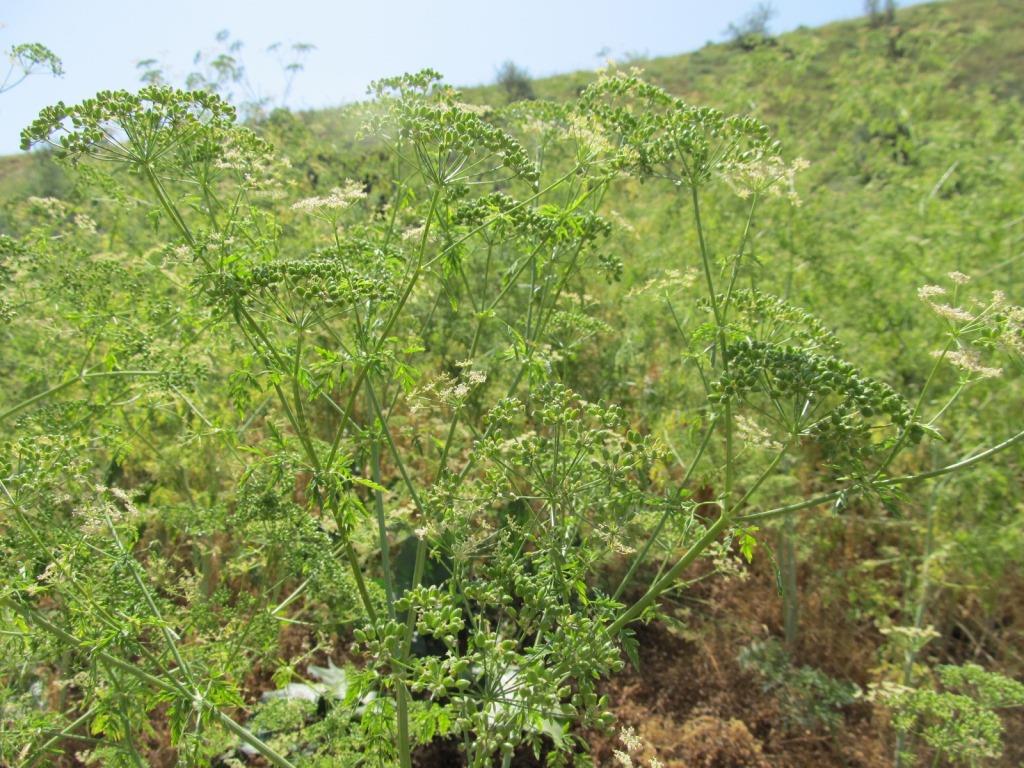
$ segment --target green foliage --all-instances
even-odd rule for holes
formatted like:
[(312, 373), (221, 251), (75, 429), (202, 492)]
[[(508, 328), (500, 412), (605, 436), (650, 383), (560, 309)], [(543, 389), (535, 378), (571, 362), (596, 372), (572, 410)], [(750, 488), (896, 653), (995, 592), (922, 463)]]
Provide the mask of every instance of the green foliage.
[(842, 708), (851, 704), (857, 699), (860, 689), (852, 683), (834, 679), (820, 670), (807, 666), (796, 666), (780, 642), (774, 638), (756, 642), (739, 652), (740, 666), (760, 677), (762, 689), (777, 698), (782, 711), (785, 726), (795, 732), (825, 728), (833, 731), (842, 723)]
[(716, 174), (729, 175), (768, 161), (779, 153), (779, 144), (770, 137), (768, 127), (755, 119), (742, 116), (730, 116), (709, 107), (696, 107), (632, 75), (614, 73), (600, 78), (580, 96), (580, 107), (583, 115), (594, 123), (611, 138), (616, 151), (611, 158), (613, 166), (631, 171), (642, 177), (657, 176), (673, 182), (678, 186), (701, 187)]
[(973, 663), (960, 666), (945, 665), (937, 667), (938, 687), (931, 688), (883, 690), (880, 697), (892, 711), (893, 725), (898, 732), (915, 737), (938, 759), (942, 757), (956, 764), (977, 765), (980, 760), (990, 760), (1002, 756), (1004, 728), (998, 710), (1024, 706), (1024, 685), (995, 672), (989, 672)]

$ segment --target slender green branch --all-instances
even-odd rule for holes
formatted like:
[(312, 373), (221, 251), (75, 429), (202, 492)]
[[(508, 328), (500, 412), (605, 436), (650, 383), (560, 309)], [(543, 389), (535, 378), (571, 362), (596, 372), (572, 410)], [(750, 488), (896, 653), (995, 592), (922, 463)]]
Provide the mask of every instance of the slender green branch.
[(331, 445), (325, 465), (329, 470), (333, 465), (341, 440), (347, 430), (358, 394), (362, 390), (363, 382), (374, 362), (374, 358), (387, 341), (391, 330), (401, 314), (424, 268), (424, 255), (431, 227), (440, 197), (440, 190), (436, 190), (432, 196), (418, 251), (417, 262), (403, 292), (388, 318), (367, 360), (359, 368), (346, 409)]
[(714, 542), (729, 523), (729, 516), (723, 512), (705, 532), (669, 570), (649, 587), (645, 594), (619, 616), (610, 626), (608, 631), (613, 636), (617, 635), (623, 628), (640, 617), (658, 598), (662, 594), (672, 586), (678, 578), (703, 552), (708, 546)]
[(700, 207), (698, 186), (691, 184), (691, 193), (694, 212), (694, 218), (697, 232), (702, 265), (711, 307), (720, 337), (724, 332), (724, 320), (719, 305), (710, 262), (710, 256), (706, 242)]
[[(654, 529), (639, 552), (632, 560), (630, 566), (613, 595), (613, 599), (618, 599), (636, 571), (645, 560), (650, 550), (659, 536), (663, 527), (676, 508), (671, 506), (666, 508)], [(702, 440), (680, 483), (680, 487), (685, 487), (709, 444), (717, 423), (717, 419), (713, 419), (706, 429)]]
[(889, 452), (874, 473), (871, 480), (877, 479), (889, 466), (906, 443), (909, 436), (909, 427), (916, 423), (922, 409), (925, 397), (938, 370), (955, 343), (955, 339), (951, 337), (944, 346), (941, 352), (937, 357), (928, 375), (916, 401), (910, 418), (908, 427), (900, 433)]
[[(971, 455), (953, 463), (931, 471), (888, 478), (872, 483), (874, 487), (887, 487), (905, 485), (949, 474), (966, 468), (983, 461), (1003, 451), (1024, 440), (1024, 430), (1004, 441), (976, 454)], [(849, 487), (773, 509), (743, 515), (736, 518), (737, 522), (769, 519), (836, 501), (857, 490), (857, 485)]]
[(728, 320), (728, 312), (731, 302), (735, 286), (739, 275), (740, 269), (753, 220), (759, 199), (758, 195), (754, 193), (750, 209), (746, 220), (738, 249), (734, 260), (732, 273), (725, 297), (722, 309), (723, 320)]
[[(374, 506), (376, 514), (381, 561), (381, 566), (388, 603), (388, 608), (392, 618), (394, 618), (395, 591), (390, 558), (390, 544), (388, 538), (386, 521), (383, 502), (383, 495), (379, 487), (374, 489)], [(371, 478), (376, 485), (380, 486), (381, 480), (380, 457), (380, 446), (378, 441), (374, 440), (371, 446)]]
[(33, 768), (39, 760), (46, 756), (46, 752), (64, 738), (75, 738), (73, 731), (82, 725), (92, 717), (95, 712), (95, 705), (81, 715), (58, 732), (54, 734), (46, 741), (25, 757), (26, 762), (25, 764), (26, 768)]
[(220, 724), (258, 752), (277, 768), (296, 768), (293, 764), (247, 729), (222, 712), (197, 694), (193, 694), (172, 678), (162, 679), (151, 674), (131, 663), (99, 649), (90, 647), (74, 636), (49, 621), (36, 610), (8, 598), (0, 598), (0, 605), (13, 611), (29, 622), (57, 637), (67, 646), (76, 649), (105, 664), (123, 671), (156, 689), (184, 698), (199, 706), (206, 707)]
[(64, 381), (13, 406), (0, 414), (0, 422), (5, 420), (36, 404), (77, 384), (86, 382), (94, 379), (123, 377), (127, 378), (140, 377), (156, 377), (165, 375), (165, 372), (159, 371), (133, 370), (116, 370), (84, 373)]

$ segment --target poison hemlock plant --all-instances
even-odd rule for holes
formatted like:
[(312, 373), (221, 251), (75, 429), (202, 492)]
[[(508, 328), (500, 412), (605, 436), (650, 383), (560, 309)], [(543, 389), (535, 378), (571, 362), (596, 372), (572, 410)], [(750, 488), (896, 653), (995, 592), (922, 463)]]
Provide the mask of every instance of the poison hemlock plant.
[[(635, 622), (656, 620), (664, 593), (681, 587), (692, 564), (738, 548), (750, 560), (758, 522), (829, 504), (840, 512), (862, 497), (892, 500), (904, 486), (977, 463), (1023, 439), (1023, 432), (955, 464), (909, 475), (890, 474), (894, 458), (936, 431), (921, 408), (841, 357), (840, 345), (824, 325), (790, 302), (744, 284), (759, 208), (792, 197), (795, 170), (762, 122), (687, 104), (631, 74), (606, 72), (571, 104), (521, 103), (500, 110), (468, 105), (431, 70), (374, 83), (363, 138), (386, 159), (388, 175), (300, 193), (301, 175), (215, 94), (151, 85), (136, 93), (104, 92), (78, 105), (50, 107), (22, 134), (25, 148), (43, 142), (83, 178), (137, 204), (148, 228), (115, 260), (87, 238), (73, 252), (86, 276), (62, 267), (57, 282), (86, 287), (66, 332), (77, 344), (58, 382), (43, 376), (0, 413), (13, 427), (3, 462), (3, 615), (14, 630), (2, 640), (33, 664), (5, 680), (18, 710), (0, 748), (26, 764), (40, 764), (85, 722), (93, 754), (111, 764), (138, 764), (151, 713), (165, 710), (181, 760), (195, 765), (244, 747), (277, 766), (334, 764), (338, 759), (410, 767), (414, 749), (439, 737), (457, 740), (473, 768), (510, 761), (524, 744), (553, 765), (587, 764), (584, 730), (607, 728), (613, 719), (600, 683), (636, 655)], [(660, 184), (689, 215), (678, 227), (696, 242), (676, 266), (704, 290), (681, 322), (679, 359), (700, 389), (698, 442), (678, 475), (668, 449), (627, 409), (585, 392), (594, 340), (614, 329), (587, 290), (622, 276), (622, 263), (608, 248), (614, 225), (601, 206), (611, 187), (636, 180)], [(275, 699), (244, 725), (245, 677), (255, 662), (274, 664), (280, 623), (309, 627), (320, 650), (347, 653), (344, 695), (317, 705)], [(22, 299), (49, 291), (56, 242), (41, 229), (1, 242)], [(831, 490), (777, 506), (759, 506), (759, 493), (790, 476), (813, 453), (822, 457)], [(735, 191), (746, 211), (729, 233), (707, 227), (711, 191)], [(101, 313), (103, 270), (125, 281), (114, 306)], [(606, 585), (606, 565), (624, 558), (628, 566), (618, 584)], [(62, 691), (53, 707), (33, 693), (43, 682)], [(691, 482), (699, 469), (712, 490), (698, 498)], [(285, 686), (295, 667), (279, 664), (277, 681)], [(759, 450), (749, 452), (741, 436), (758, 435)]]

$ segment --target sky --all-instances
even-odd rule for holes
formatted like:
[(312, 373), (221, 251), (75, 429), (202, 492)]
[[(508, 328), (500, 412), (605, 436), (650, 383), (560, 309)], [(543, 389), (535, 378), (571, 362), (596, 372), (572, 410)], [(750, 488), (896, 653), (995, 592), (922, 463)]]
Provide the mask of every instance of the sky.
[[(35, 118), (40, 108), (60, 100), (74, 104), (99, 90), (140, 87), (138, 62), (159, 59), (175, 84), (181, 85), (197, 51), (217, 51), (216, 33), (224, 29), (244, 44), (235, 56), (245, 65), (250, 94), (281, 100), (285, 85), (280, 59), (266, 50), (272, 44), (308, 43), (315, 46), (293, 83), (286, 105), (296, 110), (330, 106), (361, 99), (370, 80), (428, 67), (439, 70), (451, 84), (462, 86), (493, 82), (498, 66), (510, 59), (536, 77), (599, 66), (608, 57), (672, 55), (698, 49), (709, 41), (723, 41), (728, 25), (745, 17), (758, 0), (517, 0), (505, 4), (480, 0), (394, 0), (367, 2), (340, 0), (175, 0), (169, 2), (108, 0), (0, 0), (0, 50), (7, 51), (15, 44), (39, 41), (63, 59), (65, 74), (60, 79), (38, 73), (0, 96), (0, 155), (18, 152), (18, 132)], [(865, 0), (775, 0), (771, 31), (779, 32), (861, 15)], [(0, 58), (0, 81), (6, 72), (6, 63)]]

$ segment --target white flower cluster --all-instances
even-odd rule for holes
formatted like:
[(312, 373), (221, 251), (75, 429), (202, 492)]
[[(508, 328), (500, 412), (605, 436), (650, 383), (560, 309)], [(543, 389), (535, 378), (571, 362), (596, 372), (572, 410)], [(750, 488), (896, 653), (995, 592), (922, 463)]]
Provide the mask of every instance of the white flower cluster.
[(865, 700), (871, 703), (881, 703), (886, 704), (899, 697), (910, 693), (915, 689), (890, 681), (882, 681), (868, 683), (868, 692)]
[(418, 225), (410, 227), (403, 232), (401, 236), (403, 241), (417, 241), (421, 240), (425, 229), (425, 222)]
[[(1024, 354), (1024, 308), (1010, 304), (1002, 291), (993, 291), (990, 301), (976, 300), (972, 301), (973, 311), (940, 300), (949, 293), (946, 288), (936, 285), (925, 285), (918, 289), (918, 297), (927, 303), (935, 313), (957, 325), (953, 334), (958, 345), (956, 349), (933, 352), (933, 356), (947, 360), (955, 366), (978, 378), (994, 378), (1002, 375), (1004, 369), (984, 365), (978, 352), (965, 346), (965, 341), (979, 332), (997, 340), (1001, 346), (1018, 354)], [(954, 270), (946, 275), (955, 286), (952, 291), (952, 303), (957, 301), (960, 287), (971, 281), (971, 276)]]
[(480, 116), (484, 116), (493, 112), (494, 108), (489, 105), (483, 104), (471, 104), (459, 101), (451, 101), (451, 106), (463, 112)]
[[(945, 359), (955, 366), (969, 373), (975, 374), (981, 378), (995, 378), (1001, 376), (1003, 372), (1001, 368), (986, 367), (981, 363), (980, 356), (972, 350), (964, 349), (957, 349), (945, 353)], [(937, 357), (943, 356), (943, 352), (937, 351), (932, 354)]]
[(767, 156), (752, 161), (734, 164), (724, 169), (723, 176), (739, 197), (746, 198), (752, 194), (785, 197), (798, 208), (802, 203), (795, 187), (795, 176), (809, 167), (810, 163), (802, 158), (796, 158), (789, 166), (778, 156)]
[[(965, 323), (973, 321), (975, 317), (972, 313), (962, 308), (946, 303), (939, 302), (938, 298), (947, 295), (947, 289), (937, 285), (925, 285), (918, 289), (918, 296), (921, 300), (926, 302), (935, 313), (953, 322), (961, 322)], [(969, 278), (961, 273), (950, 273), (950, 278), (962, 285), (953, 275), (961, 276), (964, 283)]]
[(992, 306), (995, 311), (1003, 315), (1005, 319), (999, 337), (1001, 343), (1018, 354), (1024, 355), (1024, 307), (1010, 304), (1002, 291), (994, 291), (992, 298)]
[(946, 289), (937, 285), (924, 285), (919, 288), (917, 292), (920, 300), (929, 302), (936, 297), (943, 296), (947, 293)]
[(76, 213), (74, 217), (75, 226), (80, 230), (88, 234), (96, 234), (97, 230), (96, 222), (89, 216), (83, 213)]
[(770, 433), (753, 420), (741, 415), (736, 415), (734, 423), (737, 438), (744, 444), (760, 449), (777, 452), (782, 450), (782, 444), (773, 439)]
[[(640, 765), (634, 762), (632, 755), (643, 751), (644, 747), (643, 742), (632, 727), (626, 727), (619, 733), (619, 739), (625, 747), (625, 750), (614, 750), (613, 753), (615, 760), (621, 768), (633, 768)], [(663, 768), (663, 763), (656, 757), (651, 757), (649, 763), (650, 768)]]
[(608, 212), (608, 217), (619, 230), (633, 237), (638, 237), (636, 229), (628, 219), (615, 209)]
[(575, 114), (569, 118), (568, 132), (575, 140), (584, 154), (589, 155), (600, 155), (610, 153), (615, 147), (597, 121), (591, 116)]
[(673, 288), (686, 288), (692, 285), (698, 276), (695, 270), (682, 271), (675, 269), (666, 269), (660, 276), (652, 278), (642, 285), (633, 288), (626, 294), (627, 298), (633, 298), (652, 291), (665, 292)]
[(932, 625), (922, 627), (908, 626), (892, 626), (879, 628), (879, 632), (888, 638), (901, 649), (910, 649), (916, 652), (921, 650), (932, 640), (941, 636)]
[(413, 392), (410, 397), (411, 401), (411, 411), (415, 413), (425, 409), (431, 409), (432, 403), (438, 401), (450, 407), (461, 407), (471, 392), (485, 382), (487, 377), (484, 371), (468, 369), (472, 361), (466, 361), (458, 364), (463, 370), (459, 377), (454, 377), (446, 375), (439, 376)]
[(29, 196), (26, 202), (35, 210), (40, 212), (49, 217), (54, 219), (63, 218), (67, 212), (67, 204), (63, 201), (59, 199), (51, 197), (43, 197)]
[(306, 198), (295, 203), (290, 207), (294, 210), (313, 215), (327, 211), (338, 211), (346, 209), (355, 202), (366, 197), (366, 193), (363, 184), (357, 181), (349, 180), (344, 187), (335, 187), (325, 196)]
[(952, 282), (958, 285), (963, 285), (970, 281), (970, 276), (958, 271), (954, 271), (947, 274)]

